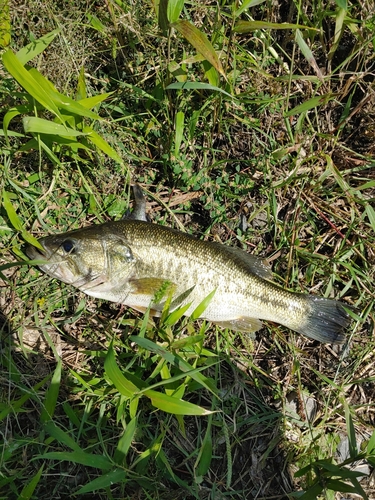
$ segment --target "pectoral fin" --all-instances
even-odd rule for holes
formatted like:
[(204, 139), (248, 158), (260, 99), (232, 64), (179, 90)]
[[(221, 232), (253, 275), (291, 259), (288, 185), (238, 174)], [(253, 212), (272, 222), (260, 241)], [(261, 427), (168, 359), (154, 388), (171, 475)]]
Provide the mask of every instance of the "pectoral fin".
[(129, 280), (129, 282), (132, 288), (132, 294), (150, 295), (150, 301), (159, 291), (165, 295), (171, 292), (175, 288), (174, 284), (168, 281), (159, 278), (151, 277), (145, 278), (138, 278), (140, 279), (133, 278)]

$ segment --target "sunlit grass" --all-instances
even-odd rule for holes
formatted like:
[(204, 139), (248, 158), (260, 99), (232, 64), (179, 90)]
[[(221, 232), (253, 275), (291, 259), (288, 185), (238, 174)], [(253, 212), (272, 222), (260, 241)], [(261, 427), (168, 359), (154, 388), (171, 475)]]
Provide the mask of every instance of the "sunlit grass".
[[(359, 7), (339, 1), (270, 5), (170, 2), (169, 21), (180, 24), (169, 30), (167, 17), (158, 16), (149, 4), (109, 2), (92, 10), (86, 3), (50, 1), (5, 9), (0, 21), (2, 55), (10, 49), (1, 72), (0, 93), (3, 130), (0, 136), (2, 205), (0, 215), (1, 254), (0, 297), (2, 340), (1, 416), (3, 441), (0, 462), (0, 494), (5, 498), (46, 498), (57, 497), (177, 499), (210, 498), (284, 498), (297, 491), (305, 498), (340, 498), (338, 491), (374, 496), (368, 478), (358, 483), (356, 473), (345, 468), (360, 459), (374, 467), (373, 363), (374, 247), (374, 115), (371, 89), (375, 14), (371, 1)], [(8, 267), (9, 263), (26, 258), (22, 247), (27, 239), (122, 217), (131, 204), (130, 182), (141, 182), (146, 193), (151, 220), (272, 259), (275, 281), (291, 290), (338, 298), (352, 306), (353, 321), (344, 348), (320, 345), (270, 323), (253, 338), (176, 316), (164, 322), (85, 296), (27, 266)], [(339, 458), (336, 449), (348, 435), (349, 455)], [(15, 71), (14, 54), (30, 43)], [(73, 104), (83, 99), (93, 116)], [(300, 27), (288, 27), (265, 24), (287, 22)], [(66, 136), (55, 124), (69, 128)], [(310, 415), (307, 400), (316, 413)]]

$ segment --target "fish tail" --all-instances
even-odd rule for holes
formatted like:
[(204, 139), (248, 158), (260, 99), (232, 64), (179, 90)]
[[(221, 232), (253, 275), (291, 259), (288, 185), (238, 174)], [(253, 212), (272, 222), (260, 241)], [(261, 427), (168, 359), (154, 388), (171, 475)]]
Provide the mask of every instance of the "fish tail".
[(303, 334), (315, 340), (326, 343), (333, 343), (338, 344), (344, 342), (346, 337), (344, 331), (350, 322), (350, 317), (344, 307), (344, 304), (335, 300), (307, 295), (305, 298), (307, 302), (307, 317), (302, 326), (293, 329), (299, 333)]

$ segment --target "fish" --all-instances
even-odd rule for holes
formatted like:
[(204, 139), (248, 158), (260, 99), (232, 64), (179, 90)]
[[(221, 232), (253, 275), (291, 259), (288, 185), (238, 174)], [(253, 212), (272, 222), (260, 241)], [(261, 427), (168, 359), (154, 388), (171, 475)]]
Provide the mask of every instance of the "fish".
[(185, 316), (190, 316), (205, 299), (211, 297), (200, 317), (225, 328), (245, 333), (258, 331), (265, 321), (275, 322), (312, 339), (327, 343), (343, 343), (346, 338), (345, 330), (350, 324), (349, 306), (339, 301), (310, 294), (303, 294), (287, 290), (272, 281), (272, 271), (266, 260), (248, 253), (241, 249), (215, 242), (201, 240), (192, 235), (164, 226), (150, 222), (146, 218), (142, 190), (137, 185), (134, 189), (137, 205), (131, 216), (125, 219), (97, 224), (60, 234), (46, 236), (38, 240), (42, 249), (28, 245), (25, 251), (29, 258), (43, 260), (39, 267), (45, 274), (75, 287), (90, 296), (122, 304), (141, 312), (149, 310), (151, 315), (159, 317), (168, 302), (170, 312), (183, 306)]

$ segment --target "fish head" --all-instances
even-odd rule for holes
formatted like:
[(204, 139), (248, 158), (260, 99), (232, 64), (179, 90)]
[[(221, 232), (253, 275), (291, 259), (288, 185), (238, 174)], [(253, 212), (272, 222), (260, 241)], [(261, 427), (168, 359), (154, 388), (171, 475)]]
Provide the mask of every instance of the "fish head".
[(116, 234), (100, 231), (100, 226), (92, 227), (57, 235), (48, 236), (40, 239), (39, 242), (43, 250), (29, 245), (26, 249), (26, 254), (32, 259), (43, 260), (38, 266), (45, 273), (66, 283), (74, 286), (89, 295), (110, 300), (119, 300), (118, 294), (124, 294), (124, 285), (132, 274), (137, 260), (124, 237)]

